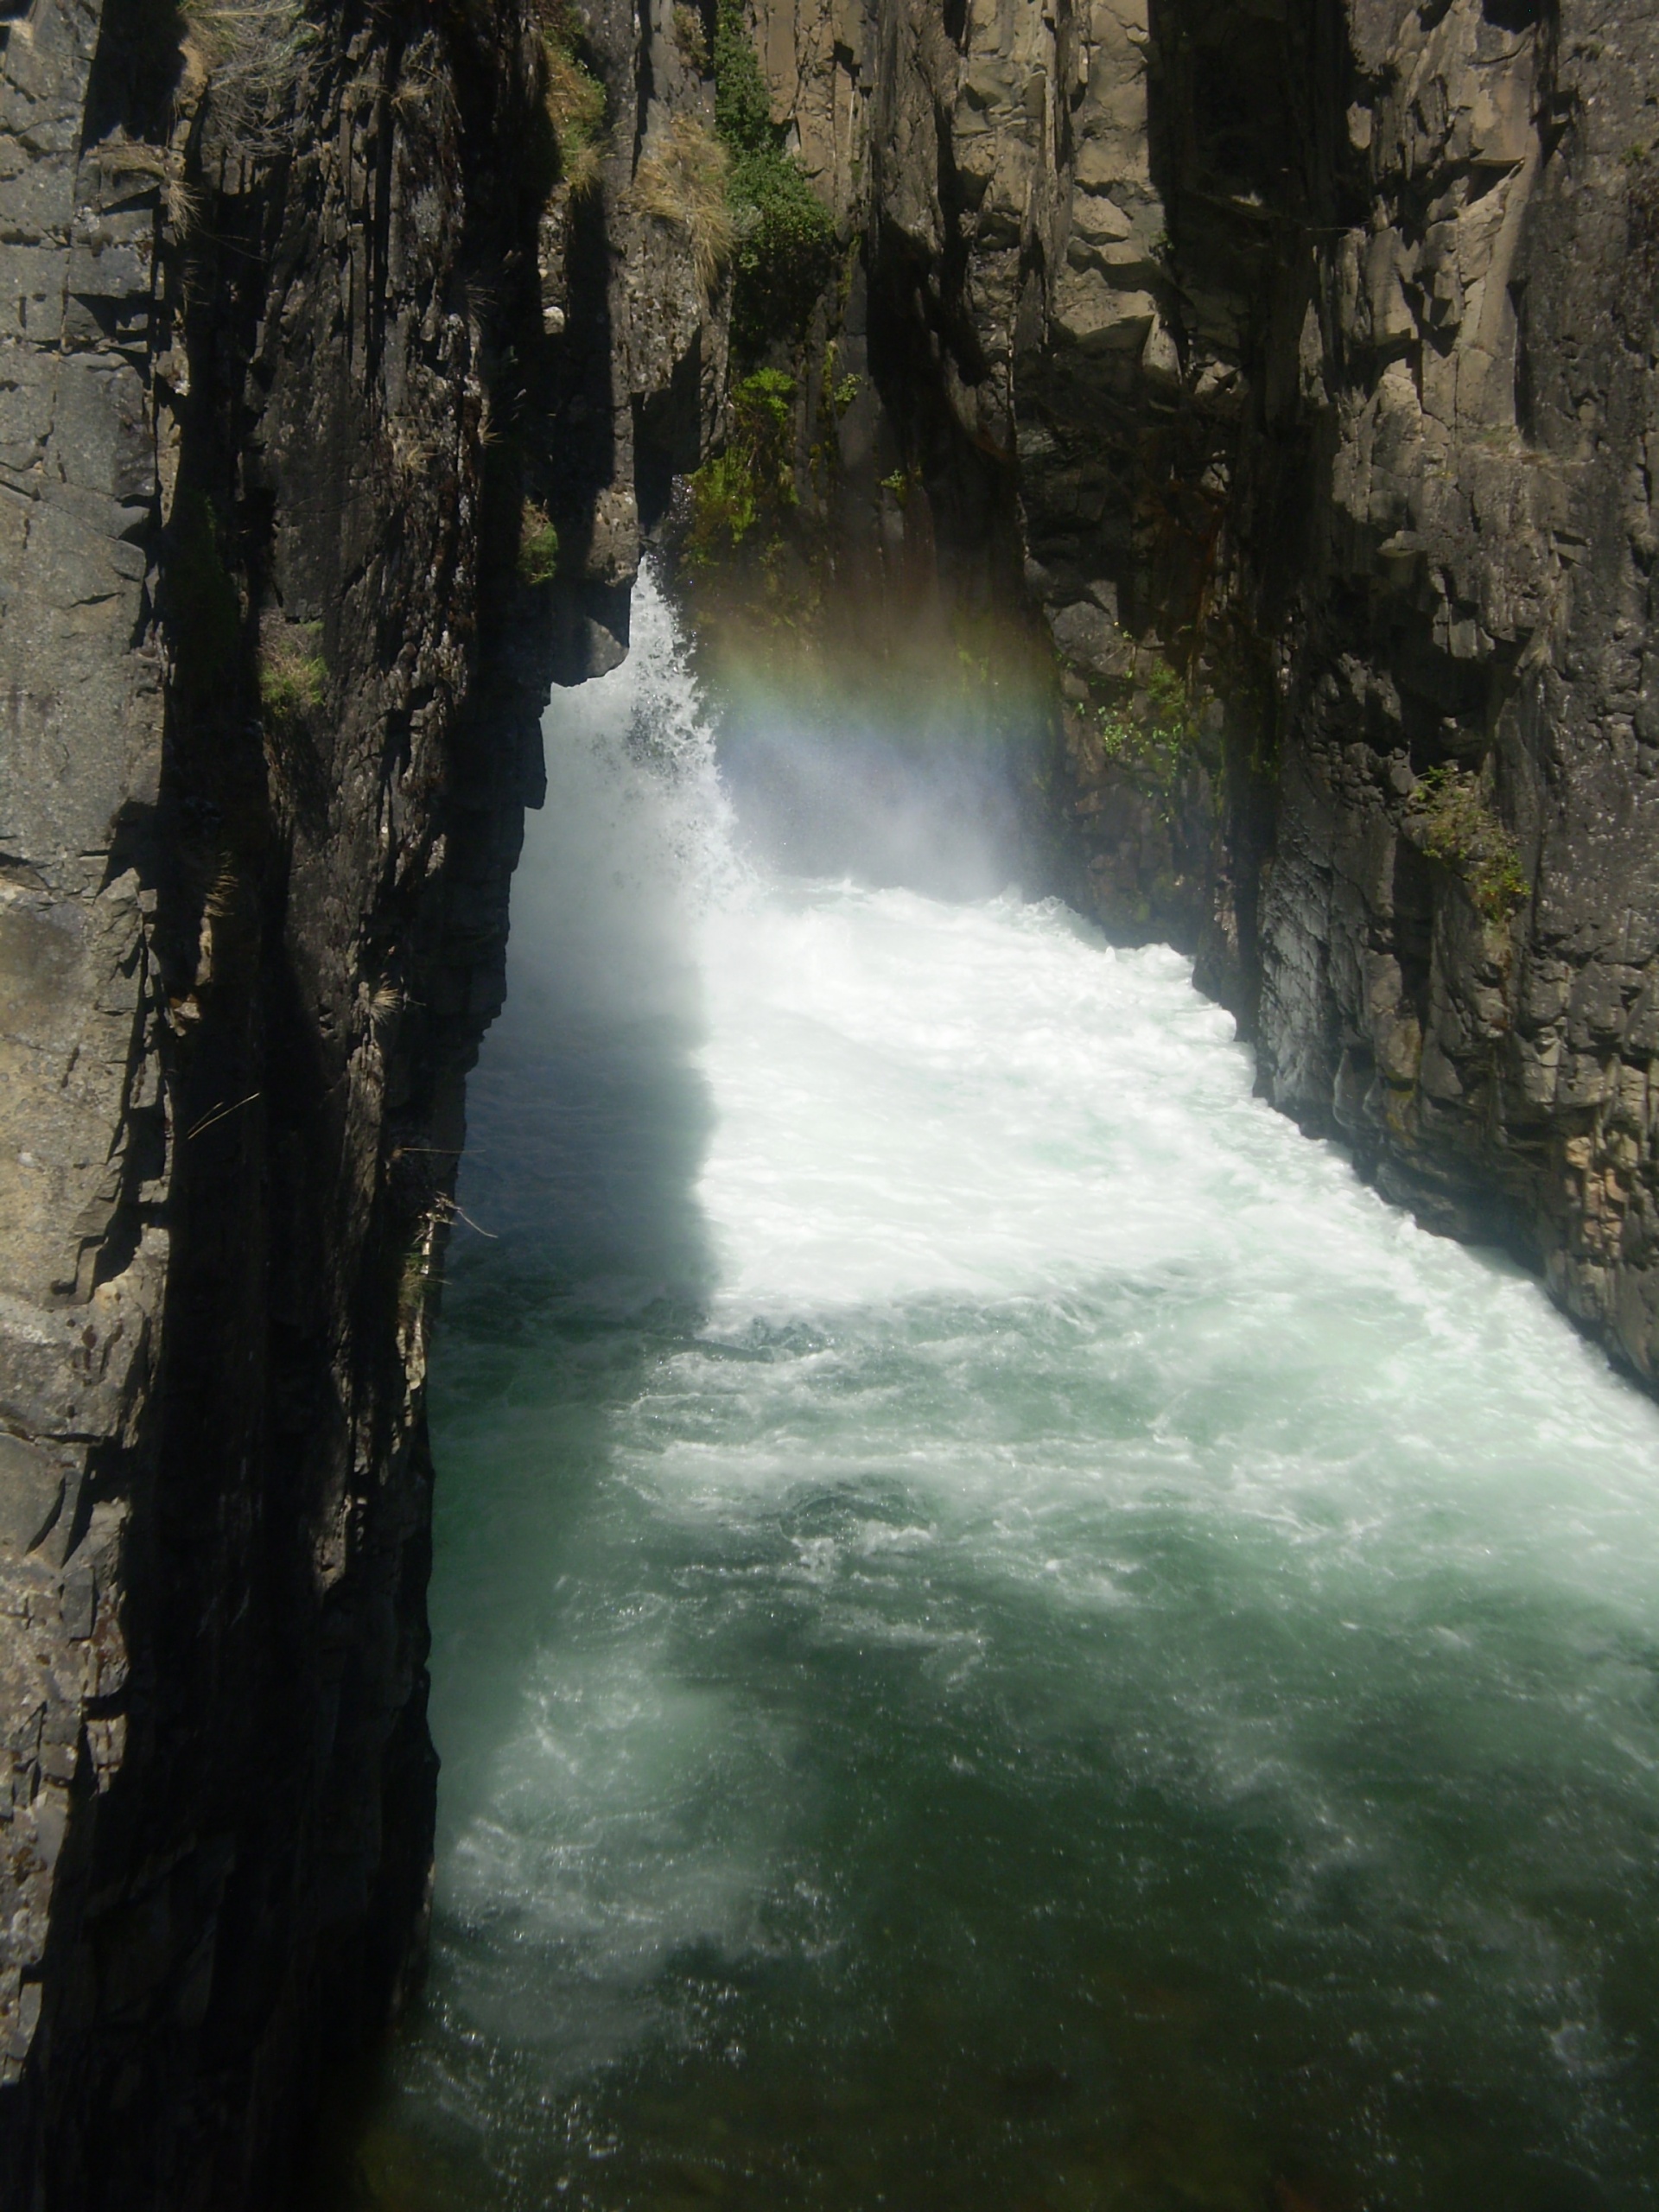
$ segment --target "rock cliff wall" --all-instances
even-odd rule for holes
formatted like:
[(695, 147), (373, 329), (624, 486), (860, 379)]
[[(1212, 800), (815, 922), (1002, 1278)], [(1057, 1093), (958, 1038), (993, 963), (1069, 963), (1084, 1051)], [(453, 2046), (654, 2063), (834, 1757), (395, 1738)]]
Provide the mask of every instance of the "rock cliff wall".
[(1659, 250), (1659, 26), (1631, 0), (1102, 0), (1039, 8), (1013, 0), (890, 0), (864, 10), (767, 0), (755, 29), (779, 114), (861, 243), (875, 399), (918, 487), (896, 531), (925, 537), (947, 593), (994, 594), (1012, 556), (1058, 662), (1076, 890), (1122, 935), (1175, 935), (1255, 1040), (1265, 1092), (1311, 1129), (1340, 1135), (1383, 1189), (1441, 1229), (1505, 1241), (1540, 1268), (1567, 1308), (1649, 1382), (1659, 1381), (1653, 1003), (1659, 983), (1659, 832), (1651, 636), (1653, 396)]
[(465, 1070), (501, 993), (507, 880), (538, 766), (539, 649), (511, 636), (517, 487), (491, 479), (490, 418), (512, 404), (515, 331), (540, 321), (523, 148), (540, 111), (538, 41), (514, 7), (305, 15), (280, 0), (177, 15), (139, 0), (43, 0), (0, 23), (0, 232), (7, 317), (0, 349), (0, 1681), (6, 1754), (0, 1811), (0, 2202), (18, 2207), (235, 2206), (274, 2200), (319, 2081), (386, 2012), (418, 1927), (429, 1862), (434, 1766), (423, 1719), (429, 1470), (421, 1401), (429, 1306), (447, 1231)]

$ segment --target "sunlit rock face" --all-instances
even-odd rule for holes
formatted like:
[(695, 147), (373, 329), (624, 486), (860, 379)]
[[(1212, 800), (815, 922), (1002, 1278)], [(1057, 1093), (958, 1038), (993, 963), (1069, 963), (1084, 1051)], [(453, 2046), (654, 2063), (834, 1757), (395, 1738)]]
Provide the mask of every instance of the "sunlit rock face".
[[(1004, 600), (1018, 571), (1059, 661), (1076, 894), (1124, 938), (1174, 937), (1254, 1034), (1267, 1093), (1308, 1126), (1340, 1132), (1384, 1188), (1438, 1227), (1512, 1243), (1576, 1315), (1648, 1378), (1659, 1372), (1648, 1074), (1659, 907), (1647, 628), (1654, 534), (1648, 481), (1659, 236), (1659, 158), (1650, 144), (1659, 39), (1649, 10), (1527, 4), (1245, 6), (1198, 0), (1103, 0), (1090, 8), (893, 3), (855, 20), (798, 6), (760, 10), (776, 108), (828, 177), (832, 114), (864, 115), (867, 315), (855, 301), (847, 330), (871, 367), (881, 423), (915, 468), (901, 514), (873, 489), (868, 543), (932, 560), (958, 607)], [(841, 427), (842, 468), (855, 476), (864, 446)]]

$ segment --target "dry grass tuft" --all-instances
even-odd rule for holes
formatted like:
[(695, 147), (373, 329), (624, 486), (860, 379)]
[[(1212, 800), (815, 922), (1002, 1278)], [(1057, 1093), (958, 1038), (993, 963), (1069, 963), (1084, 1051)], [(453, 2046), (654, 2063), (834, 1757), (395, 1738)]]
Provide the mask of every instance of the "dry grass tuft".
[(602, 85), (577, 56), (566, 37), (550, 30), (544, 37), (546, 73), (544, 100), (558, 149), (560, 179), (575, 198), (585, 197), (598, 186), (608, 146), (605, 129), (606, 94)]
[(162, 186), (162, 200), (168, 225), (176, 235), (183, 236), (199, 222), (200, 214), (200, 197), (185, 179), (183, 155), (176, 149), (134, 141), (105, 143), (99, 150), (99, 160), (105, 174), (112, 176), (136, 175), (156, 180)]
[(713, 290), (734, 250), (737, 236), (728, 198), (731, 159), (725, 145), (694, 116), (676, 114), (666, 133), (648, 145), (639, 164), (631, 192), (636, 212), (677, 228), (690, 243), (697, 279), (706, 293)]
[(302, 0), (181, 0), (181, 10), (187, 29), (184, 50), (187, 79), (201, 81), (224, 120), (232, 138), (248, 152), (275, 151), (280, 143), (274, 130), (297, 81), (304, 54), (315, 37), (315, 29), (306, 22)]

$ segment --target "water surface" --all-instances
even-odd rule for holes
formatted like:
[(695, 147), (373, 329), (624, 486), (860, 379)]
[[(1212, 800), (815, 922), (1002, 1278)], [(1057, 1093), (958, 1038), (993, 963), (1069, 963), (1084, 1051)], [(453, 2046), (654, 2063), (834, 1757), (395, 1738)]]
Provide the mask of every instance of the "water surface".
[(1115, 951), (1058, 905), (787, 880), (746, 860), (663, 607), (644, 587), (634, 660), (549, 718), (550, 791), (516, 889), (512, 1001), (475, 1083), (462, 1203), (492, 1236), (454, 1247), (434, 1394), (439, 1477), (434, 1723), (444, 1763), (434, 1970), (358, 2159), (363, 2199), (389, 2209), (904, 2208), (904, 2212), (1574, 2212), (1659, 2201), (1659, 1412), (1611, 1375), (1516, 1272), (1421, 1232), (1251, 1096), (1251, 1061), (1168, 950)]

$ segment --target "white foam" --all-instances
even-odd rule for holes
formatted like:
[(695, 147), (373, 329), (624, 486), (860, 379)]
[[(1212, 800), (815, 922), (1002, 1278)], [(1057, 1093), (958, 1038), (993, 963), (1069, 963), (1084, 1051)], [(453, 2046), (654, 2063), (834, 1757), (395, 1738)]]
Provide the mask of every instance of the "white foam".
[[(443, 1896), (461, 1921), (516, 1929), (494, 1964), (473, 1962), (474, 2014), (511, 2034), (537, 1973), (567, 1990), (536, 2016), (579, 2071), (657, 2021), (645, 1993), (677, 1951), (701, 1941), (733, 1954), (773, 1942), (765, 1900), (794, 1894), (811, 1802), (798, 1737), (741, 1684), (753, 1624), (787, 1619), (822, 1646), (914, 1656), (941, 1713), (978, 1696), (1013, 1618), (1047, 1624), (1033, 1704), (1093, 1712), (1105, 1686), (1160, 1718), (1121, 1755), (1170, 1789), (1296, 1837), (1301, 1884), (1347, 1860), (1387, 1862), (1408, 1885), (1417, 1844), (1335, 1741), (1352, 1706), (1384, 1688), (1343, 1672), (1362, 1644), (1403, 1700), (1429, 1653), (1481, 1681), (1489, 1733), (1447, 1758), (1472, 1799), (1490, 1764), (1566, 1757), (1502, 1690), (1513, 1656), (1491, 1621), (1514, 1600), (1551, 1609), (1552, 1699), (1582, 1703), (1586, 1757), (1652, 1796), (1653, 1732), (1600, 1685), (1614, 1628), (1659, 1634), (1659, 1410), (1619, 1381), (1517, 1271), (1422, 1232), (1252, 1095), (1251, 1058), (1170, 950), (1116, 951), (1061, 906), (1007, 897), (955, 906), (909, 892), (772, 883), (741, 860), (696, 696), (661, 596), (642, 580), (633, 660), (550, 717), (550, 795), (514, 894), (515, 988), (539, 990), (548, 1030), (677, 1021), (706, 1092), (707, 1134), (692, 1196), (715, 1254), (706, 1325), (671, 1347), (574, 1452), (546, 1399), (549, 1468), (601, 1465), (584, 1557), (559, 1556), (582, 1601), (522, 1604), (521, 1656), (501, 1709), (482, 1715), (439, 1664), (438, 1721), (468, 1758), (448, 1804)], [(480, 1415), (471, 1452), (534, 1460), (533, 1424)], [(474, 1620), (496, 1600), (499, 1575), (446, 1601)], [(1587, 2048), (1569, 2022), (1560, 2063)], [(519, 1400), (537, 1403), (531, 1355)]]

